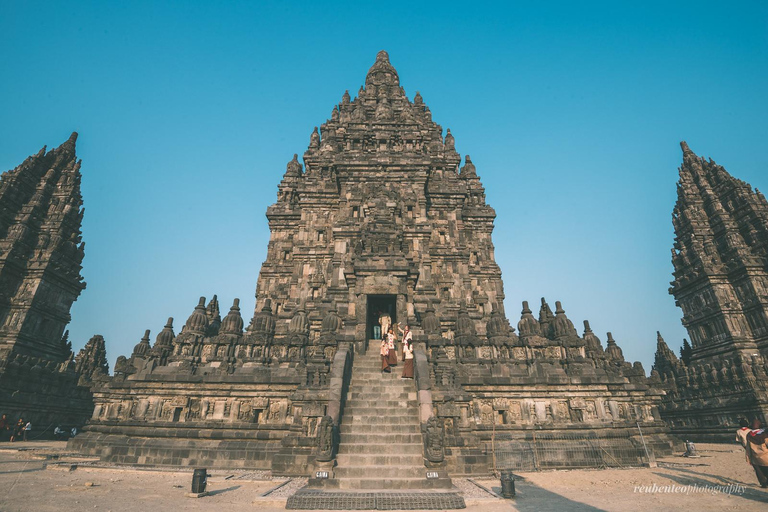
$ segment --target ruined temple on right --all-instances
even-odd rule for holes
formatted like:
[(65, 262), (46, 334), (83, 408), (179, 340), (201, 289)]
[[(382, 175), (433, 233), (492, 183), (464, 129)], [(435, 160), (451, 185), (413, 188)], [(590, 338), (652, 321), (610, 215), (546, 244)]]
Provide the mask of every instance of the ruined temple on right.
[(661, 414), (676, 434), (700, 441), (716, 441), (731, 440), (740, 418), (757, 418), (764, 422), (768, 411), (766, 360), (768, 353), (768, 324), (765, 317), (768, 306), (768, 204), (763, 194), (745, 182), (730, 175), (722, 166), (698, 156), (682, 141), (683, 158), (677, 190), (678, 198), (672, 215), (676, 238), (672, 254), (674, 269), (670, 292), (683, 312), (682, 322), (689, 334), (691, 345), (686, 340), (679, 360), (659, 335), (652, 380), (659, 379), (667, 394), (662, 403)]

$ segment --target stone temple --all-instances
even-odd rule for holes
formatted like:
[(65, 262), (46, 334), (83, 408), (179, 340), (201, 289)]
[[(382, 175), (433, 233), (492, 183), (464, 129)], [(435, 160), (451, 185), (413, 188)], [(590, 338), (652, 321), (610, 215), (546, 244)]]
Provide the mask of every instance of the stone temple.
[[(515, 333), (504, 310), (504, 289), (491, 238), (495, 216), (471, 158), (458, 155), (453, 135), (432, 120), (432, 114), (419, 93), (409, 100), (385, 51), (379, 53), (355, 99), (346, 91), (326, 122), (312, 132), (302, 163), (294, 154), (279, 185), (277, 202), (266, 210), (272, 237), (257, 281), (255, 313), (246, 327), (237, 298), (222, 319), (218, 297), (202, 299), (177, 333), (171, 318), (152, 344), (148, 330), (128, 358), (120, 357), (113, 378), (94, 387), (95, 410), (85, 433), (70, 441), (72, 447), (117, 463), (172, 464), (269, 469), (282, 475), (313, 475), (320, 470), (330, 472), (325, 486), (347, 488), (445, 487), (448, 475), (489, 473), (501, 445), (523, 446), (532, 436), (565, 432), (584, 439), (605, 440), (605, 444), (668, 452), (672, 441), (658, 411), (663, 391), (650, 387), (641, 364), (627, 362), (609, 332), (605, 349), (587, 322), (580, 336), (558, 301), (553, 309), (542, 299), (537, 319), (526, 301)], [(390, 311), (395, 324), (410, 325), (414, 333), (416, 380), (410, 381), (379, 373), (378, 341), (372, 341), (378, 311)], [(577, 465), (565, 441), (554, 456), (563, 465)]]
[(92, 381), (106, 378), (108, 369), (103, 337), (95, 336), (75, 358), (65, 329), (70, 320), (70, 308), (86, 286), (80, 273), (85, 248), (81, 240), (82, 205), (80, 164), (75, 153), (77, 134), (73, 135), (59, 147), (50, 151), (43, 149), (0, 177), (0, 411), (14, 421), (21, 417), (32, 422), (36, 429), (44, 430), (46, 425), (81, 426), (91, 415), (93, 404), (89, 388)]
[(683, 158), (677, 190), (678, 196), (673, 215), (676, 237), (672, 255), (674, 275), (670, 290), (683, 312), (683, 322), (693, 343), (689, 354), (679, 360), (659, 335), (653, 378), (660, 378), (667, 393), (660, 411), (675, 432), (692, 439), (732, 440), (739, 418), (760, 418), (764, 423), (768, 417), (768, 284), (768, 204), (764, 196), (748, 184), (731, 176), (723, 167), (699, 157), (683, 142)]

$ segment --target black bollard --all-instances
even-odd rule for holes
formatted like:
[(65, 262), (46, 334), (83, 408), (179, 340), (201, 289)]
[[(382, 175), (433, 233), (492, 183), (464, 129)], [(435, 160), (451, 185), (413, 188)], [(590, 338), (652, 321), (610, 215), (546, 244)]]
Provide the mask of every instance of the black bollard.
[(503, 498), (508, 499), (514, 498), (516, 494), (515, 487), (515, 480), (512, 471), (506, 470), (501, 472), (501, 493)]
[(197, 494), (205, 493), (207, 484), (207, 469), (203, 468), (204, 469), (194, 469), (191, 492)]

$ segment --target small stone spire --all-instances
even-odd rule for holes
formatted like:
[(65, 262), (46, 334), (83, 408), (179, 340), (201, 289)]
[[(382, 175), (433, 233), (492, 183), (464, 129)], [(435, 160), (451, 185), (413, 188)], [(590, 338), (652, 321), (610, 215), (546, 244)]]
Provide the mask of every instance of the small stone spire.
[(204, 334), (208, 328), (209, 322), (205, 304), (205, 297), (200, 297), (199, 302), (185, 324), (186, 331), (192, 332), (200, 334)]
[(552, 336), (552, 329), (551, 324), (554, 319), (554, 315), (544, 297), (541, 297), (541, 305), (539, 313), (539, 319), (538, 319), (541, 330), (542, 335), (549, 338)]
[(175, 335), (173, 329), (173, 317), (169, 317), (162, 331), (157, 335), (155, 343), (155, 347), (170, 347), (175, 339)]
[(465, 302), (462, 299), (460, 306), (457, 316), (456, 327), (456, 334), (470, 336), (475, 334), (475, 330), (474, 323), (469, 315)]
[(304, 335), (309, 335), (309, 321), (306, 312), (305, 299), (302, 299), (299, 305), (294, 312), (289, 324), (288, 329), (289, 333)]
[(301, 177), (302, 173), (302, 165), (299, 163), (297, 154), (294, 154), (292, 160), (288, 162), (286, 168), (285, 177)]
[(310, 137), (310, 141), (309, 148), (312, 149), (318, 149), (320, 146), (320, 137), (319, 130), (317, 126), (315, 126), (313, 131)]
[(399, 77), (396, 70), (390, 63), (388, 53), (383, 50), (378, 52), (375, 62), (368, 72), (365, 83), (366, 89), (371, 88), (385, 88), (390, 90), (395, 89), (399, 92)]
[(594, 354), (598, 355), (603, 353), (603, 348), (601, 343), (598, 337), (594, 333), (591, 328), (588, 319), (583, 321), (584, 326), (584, 330), (583, 339), (584, 339), (587, 351), (591, 352)]
[(244, 323), (240, 312), (239, 303), (240, 302), (239, 298), (235, 298), (232, 306), (229, 312), (222, 321), (220, 329), (220, 333), (225, 334), (241, 334), (243, 329)]
[(151, 348), (150, 343), (150, 329), (146, 329), (144, 334), (139, 343), (134, 347), (132, 357), (142, 357), (149, 352)]
[(535, 336), (540, 335), (541, 332), (539, 323), (535, 319), (529, 307), (528, 301), (522, 301), (522, 308), (521, 318), (518, 324), (518, 332), (521, 337)]
[(568, 336), (577, 336), (575, 328), (572, 322), (567, 317), (560, 301), (556, 301), (556, 311), (553, 323), (554, 329), (554, 336), (557, 338)]
[(460, 177), (465, 178), (473, 178), (477, 177), (475, 165), (471, 161), (470, 155), (466, 155), (465, 160), (465, 165), (461, 168)]
[(94, 335), (79, 352), (75, 359), (75, 370), (79, 377), (79, 383), (82, 385), (88, 385), (92, 381), (100, 377), (106, 377), (109, 373), (109, 366), (106, 357), (106, 352), (105, 341), (102, 335)]
[(351, 98), (348, 90), (346, 90), (342, 97), (342, 105), (347, 105), (351, 102), (350, 101)]
[(208, 324), (207, 335), (214, 336), (218, 333), (221, 322), (221, 317), (217, 295), (214, 294), (206, 309), (206, 313), (208, 318)]
[(455, 139), (453, 135), (451, 133), (450, 129), (447, 129), (447, 132), (444, 141), (444, 143), (446, 150), (454, 150), (455, 148)]
[(267, 298), (264, 303), (260, 312), (255, 315), (252, 320), (251, 325), (248, 330), (261, 335), (270, 336), (274, 333), (276, 324), (271, 306), (271, 299)]
[(413, 104), (416, 105), (423, 105), (423, 99), (419, 91), (417, 91), (414, 97)]
[(342, 321), (338, 314), (337, 309), (335, 302), (333, 302), (328, 312), (325, 316), (322, 322), (321, 327), (321, 332), (326, 333), (334, 333), (338, 331), (342, 324)]
[(654, 364), (651, 370), (656, 370), (661, 374), (665, 374), (671, 371), (678, 362), (678, 359), (672, 350), (668, 346), (659, 331), (657, 331), (657, 349), (655, 355)]
[(621, 349), (613, 338), (611, 332), (607, 332), (607, 346), (605, 350), (605, 353), (608, 358), (620, 362), (624, 362), (624, 358), (623, 353)]

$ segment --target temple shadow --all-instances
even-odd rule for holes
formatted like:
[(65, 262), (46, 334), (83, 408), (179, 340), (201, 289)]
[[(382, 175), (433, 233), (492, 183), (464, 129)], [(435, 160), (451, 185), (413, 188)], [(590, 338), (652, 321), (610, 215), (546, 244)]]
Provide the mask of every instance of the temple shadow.
[(208, 491), (208, 495), (210, 496), (224, 493), (230, 491), (238, 489), (242, 486), (239, 485), (235, 485), (227, 488), (215, 490)]
[(744, 494), (732, 494), (732, 496), (761, 503), (768, 503), (768, 492), (763, 491), (755, 487), (759, 485), (756, 481), (751, 483), (747, 483), (736, 480), (714, 475), (705, 475), (681, 468), (675, 468), (672, 470), (687, 474), (674, 475), (666, 473), (653, 473), (662, 478), (666, 478), (675, 482), (680, 485), (716, 486), (717, 485), (722, 486), (731, 484), (744, 486)]
[(0, 474), (8, 474), (25, 473), (41, 471), (45, 469), (45, 467), (35, 467), (37, 468), (32, 468), (16, 470), (2, 471), (0, 471)]
[[(516, 479), (516, 497), (506, 501), (515, 509), (520, 512), (544, 512), (553, 511), (584, 512), (605, 512), (605, 510), (580, 502), (572, 500), (553, 492), (547, 490), (529, 482)], [(501, 486), (494, 486), (490, 489), (498, 495), (501, 495)]]

